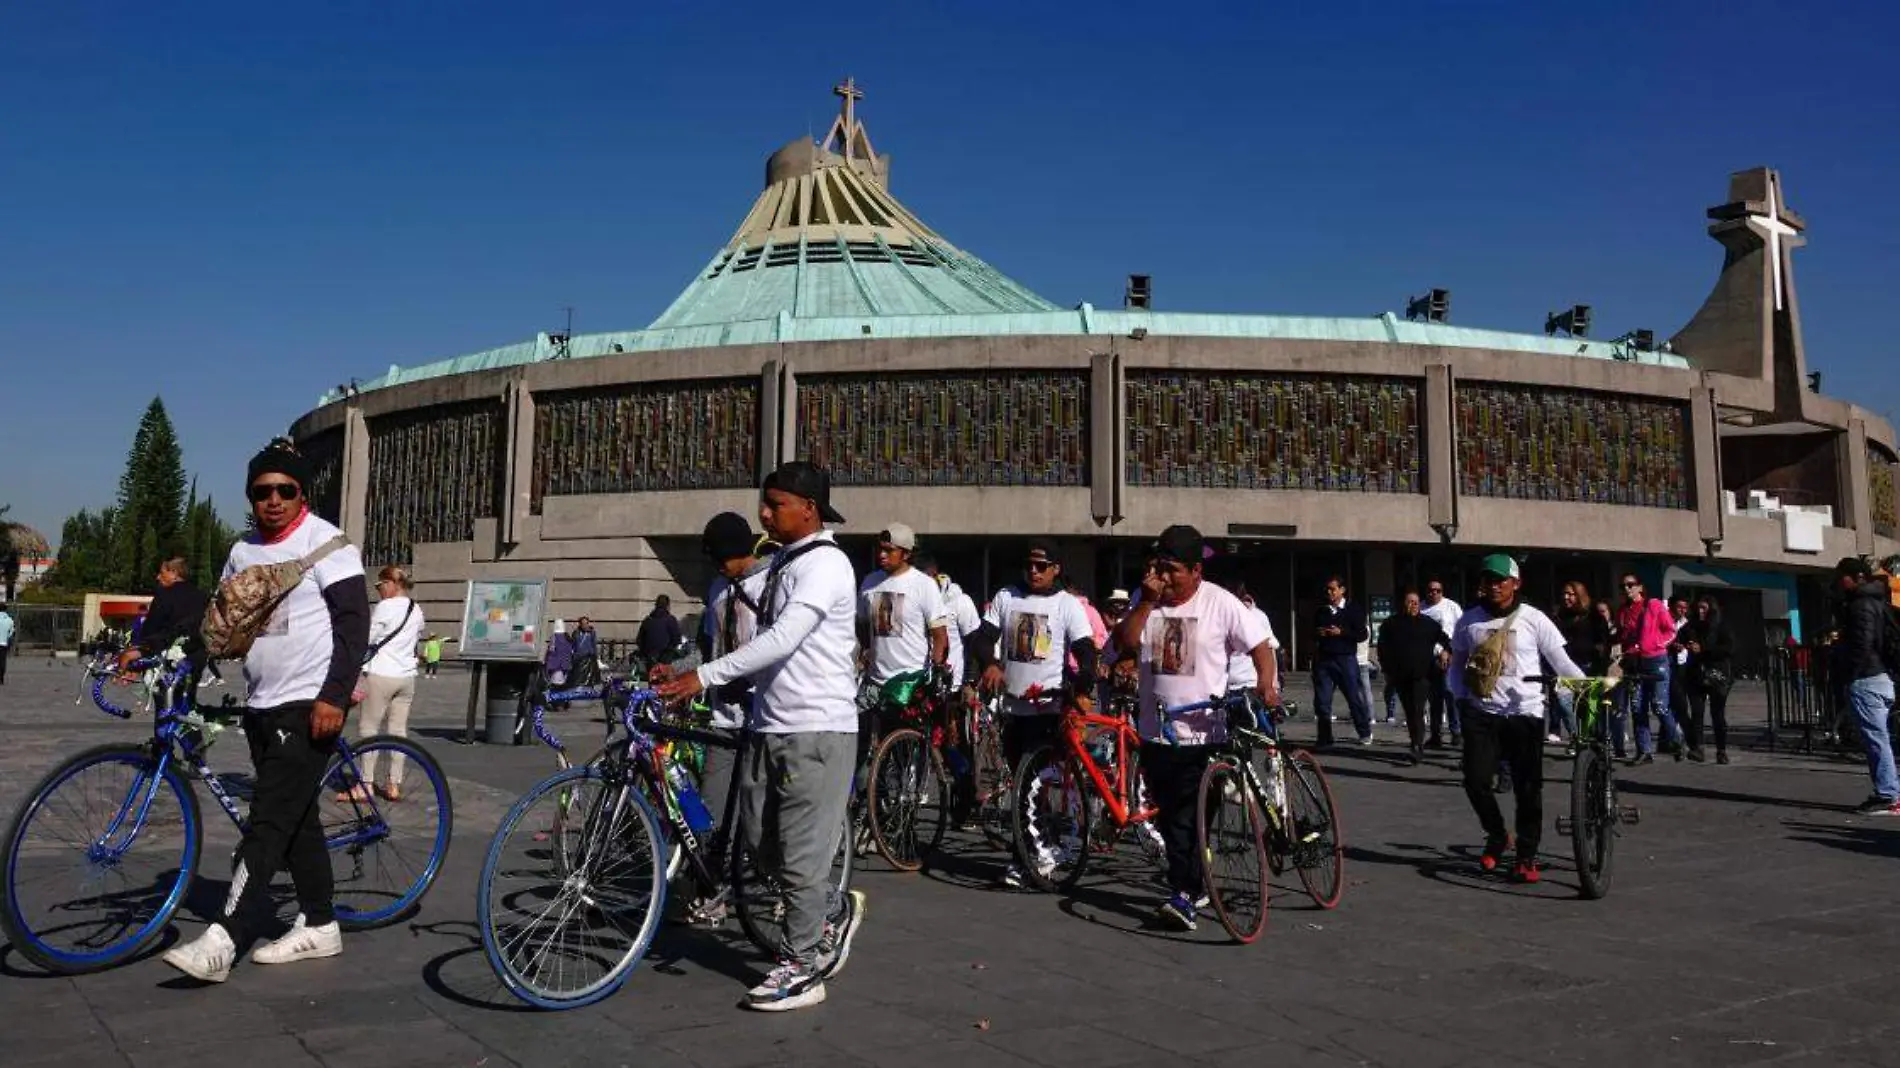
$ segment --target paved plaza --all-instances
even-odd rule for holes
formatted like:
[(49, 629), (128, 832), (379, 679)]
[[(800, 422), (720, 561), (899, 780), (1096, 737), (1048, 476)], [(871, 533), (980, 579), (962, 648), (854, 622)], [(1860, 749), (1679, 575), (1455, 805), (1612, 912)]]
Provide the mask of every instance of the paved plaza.
[[(412, 728), (451, 774), (456, 804), (454, 843), (443, 875), (411, 921), (347, 939), (343, 957), (279, 968), (241, 965), (226, 985), (203, 989), (151, 958), (83, 978), (43, 977), (8, 949), (0, 957), (0, 1066), (191, 1065), (327, 1066), (846, 1066), (1389, 1065), (1422, 1068), (1496, 1061), (1524, 1065), (1900, 1065), (1893, 992), (1900, 977), (1900, 923), (1893, 919), (1900, 825), (1849, 814), (1869, 791), (1859, 762), (1759, 749), (1760, 694), (1738, 688), (1735, 765), (1659, 764), (1625, 773), (1626, 796), (1644, 815), (1621, 841), (1611, 897), (1580, 901), (1568, 856), (1551, 854), (1544, 883), (1522, 888), (1477, 873), (1477, 831), (1448, 756), (1409, 769), (1394, 744), (1327, 754), (1349, 847), (1345, 901), (1336, 912), (1314, 910), (1291, 878), (1279, 880), (1267, 936), (1249, 948), (1227, 944), (1211, 919), (1193, 936), (1160, 931), (1148, 924), (1156, 889), (1132, 860), (1090, 877), (1071, 899), (992, 890), (1002, 859), (971, 847), (932, 875), (898, 875), (870, 859), (858, 885), (870, 895), (870, 914), (849, 964), (820, 1008), (775, 1016), (735, 1007), (760, 965), (741, 939), (669, 930), (622, 991), (596, 1007), (556, 1014), (529, 1011), (498, 988), (473, 925), (476, 880), (490, 833), (515, 795), (554, 766), (546, 749), (457, 745), (467, 680), (456, 671), (424, 684)], [(23, 792), (57, 760), (88, 745), (139, 738), (141, 728), (73, 704), (76, 666), (20, 655), (0, 696), (0, 811), (10, 815)], [(1546, 800), (1552, 818), (1564, 804), (1567, 764), (1550, 761)], [(575, 710), (557, 728), (590, 737), (601, 728)], [(213, 748), (228, 770), (245, 770), (241, 745)], [(223, 886), (207, 846), (205, 880)], [(177, 926), (194, 935), (202, 919), (185, 914)], [(1310, 718), (1293, 725), (1294, 739), (1311, 737)], [(1567, 852), (1567, 841), (1546, 830), (1546, 846)]]

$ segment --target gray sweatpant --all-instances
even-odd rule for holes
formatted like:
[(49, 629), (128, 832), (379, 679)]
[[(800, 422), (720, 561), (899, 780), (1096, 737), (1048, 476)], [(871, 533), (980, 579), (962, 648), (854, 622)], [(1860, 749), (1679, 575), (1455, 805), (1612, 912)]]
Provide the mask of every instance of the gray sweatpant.
[(787, 892), (784, 943), (779, 949), (779, 957), (814, 966), (824, 925), (835, 904), (830, 877), (850, 796), (856, 754), (857, 736), (844, 732), (811, 732), (788, 734), (755, 734), (748, 743), (741, 770), (740, 817), (747, 847), (765, 873), (777, 877)]

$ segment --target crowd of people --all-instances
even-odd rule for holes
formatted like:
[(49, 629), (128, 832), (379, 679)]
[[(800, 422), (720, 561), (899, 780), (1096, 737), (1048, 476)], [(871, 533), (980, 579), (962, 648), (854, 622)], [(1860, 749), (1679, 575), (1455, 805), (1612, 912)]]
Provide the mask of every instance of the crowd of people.
[[(703, 789), (719, 797), (735, 777), (745, 847), (788, 891), (778, 959), (744, 1004), (775, 1012), (822, 1003), (868, 914), (865, 894), (827, 888), (869, 721), (887, 684), (917, 672), (997, 699), (1007, 760), (1053, 737), (1065, 707), (1089, 711), (1119, 685), (1136, 698), (1143, 773), (1167, 885), (1154, 913), (1161, 923), (1192, 930), (1207, 899), (1194, 843), (1199, 774), (1226, 739), (1222, 712), (1179, 708), (1236, 691), (1280, 705), (1280, 640), (1248, 589), (1208, 580), (1209, 546), (1192, 525), (1169, 526), (1149, 547), (1138, 589), (1111, 591), (1099, 610), (1069, 582), (1059, 542), (1032, 541), (1014, 581), (977, 602), (945, 573), (911, 527), (892, 521), (877, 536), (874, 569), (862, 582), (830, 527), (841, 522), (822, 468), (790, 461), (763, 480), (757, 533), (745, 517), (725, 512), (706, 523), (701, 544), (716, 571), (697, 630), (699, 665), (659, 679), (658, 695), (674, 703), (705, 694), (714, 730), (747, 740), (736, 752), (709, 756)], [(1613, 718), (1615, 752), (1646, 764), (1659, 752), (1701, 762), (1707, 721), (1717, 764), (1728, 764), (1727, 700), (1735, 641), (1714, 598), (1661, 600), (1635, 575), (1622, 575), (1619, 605), (1568, 582), (1552, 615), (1522, 601), (1518, 562), (1497, 553), (1481, 561), (1473, 605), (1463, 608), (1436, 578), (1403, 593), (1399, 611), (1375, 626), (1340, 576), (1329, 579), (1310, 622), (1318, 745), (1334, 745), (1333, 697), (1342, 696), (1359, 745), (1373, 741), (1371, 663), (1375, 652), (1391, 709), (1402, 707), (1409, 759), (1449, 743), (1460, 751), (1465, 791), (1484, 838), (1481, 866), (1537, 882), (1545, 745), (1573, 740), (1577, 717), (1562, 693), (1550, 709), (1542, 677), (1624, 676), (1626, 697)], [(360, 734), (404, 730), (418, 675), (433, 675), (443, 641), (428, 629), (404, 568), (377, 572), (373, 610), (359, 551), (307, 506), (308, 463), (277, 443), (251, 460), (246, 488), (255, 528), (229, 554), (226, 579), (254, 565), (296, 563), (303, 573), (244, 657), (244, 722), (256, 773), (255, 797), (226, 900), (202, 935), (163, 954), (165, 962), (201, 980), (223, 981), (245, 945), (265, 932), (269, 881), (288, 869), (300, 910), (289, 931), (257, 944), (249, 959), (268, 965), (337, 955), (342, 949), (315, 795), (334, 739), (355, 707)], [(1900, 786), (1885, 722), (1894, 698), (1896, 613), (1883, 575), (1853, 558), (1837, 567), (1836, 675), (1862, 726), (1874, 788), (1861, 813), (1900, 815)], [(178, 643), (195, 656), (205, 601), (174, 560), (160, 568), (158, 596), (129, 658)], [(600, 674), (599, 639), (585, 616), (571, 630), (557, 622), (547, 668), (555, 684), (577, 685)], [(638, 648), (657, 661), (687, 637), (664, 597), (638, 634)], [(380, 775), (366, 761), (363, 789), (399, 801), (400, 765)], [(1051, 865), (1052, 843), (1030, 842), (1024, 858)], [(1504, 791), (1516, 802), (1509, 825), (1498, 801)], [(1002, 881), (1019, 886), (1024, 873), (1011, 866)]]

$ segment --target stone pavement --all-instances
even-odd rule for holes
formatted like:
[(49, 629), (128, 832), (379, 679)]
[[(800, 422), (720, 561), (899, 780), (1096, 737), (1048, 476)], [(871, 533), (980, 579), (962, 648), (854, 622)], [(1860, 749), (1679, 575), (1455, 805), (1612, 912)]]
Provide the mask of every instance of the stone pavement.
[[(1001, 860), (972, 848), (940, 875), (898, 875), (868, 861), (869, 920), (825, 1006), (775, 1017), (734, 1007), (760, 964), (740, 941), (670, 931), (621, 992), (596, 1007), (554, 1015), (525, 1009), (497, 987), (472, 922), (476, 880), (488, 837), (513, 796), (553, 766), (546, 750), (454, 745), (466, 684), (458, 672), (426, 684), (413, 727), (451, 773), (457, 806), (455, 839), (445, 872), (413, 921), (349, 938), (342, 958), (273, 969), (244, 965), (225, 986), (200, 989), (151, 958), (78, 979), (40, 976), (9, 949), (0, 952), (0, 1066), (244, 1064), (274, 1067), (427, 1065), (844, 1066), (1389, 1065), (1426, 1068), (1500, 1058), (1521, 1065), (1900, 1065), (1900, 1028), (1891, 1006), (1900, 967), (1900, 926), (1892, 918), (1900, 824), (1851, 816), (1868, 783), (1857, 762), (1743, 750), (1732, 767), (1663, 763), (1622, 777), (1644, 820), (1622, 838), (1611, 897), (1579, 901), (1564, 842), (1546, 829), (1548, 876), (1539, 887), (1515, 887), (1476, 873), (1476, 826), (1447, 759), (1411, 770), (1388, 745), (1327, 755), (1350, 849), (1346, 898), (1337, 912), (1315, 911), (1291, 879), (1280, 880), (1267, 935), (1250, 948), (1226, 944), (1211, 921), (1195, 936), (1160, 932), (1146, 924), (1155, 889), (1128, 865), (1089, 879), (1072, 899), (991, 890)], [(62, 755), (95, 743), (138, 738), (139, 728), (71, 703), (76, 667), (18, 656), (0, 697), (0, 815)], [(1759, 695), (1738, 692), (1738, 739), (1755, 739), (1762, 715)], [(1546, 812), (1564, 804), (1567, 764), (1550, 762)], [(580, 736), (600, 729), (573, 712), (560, 728)]]

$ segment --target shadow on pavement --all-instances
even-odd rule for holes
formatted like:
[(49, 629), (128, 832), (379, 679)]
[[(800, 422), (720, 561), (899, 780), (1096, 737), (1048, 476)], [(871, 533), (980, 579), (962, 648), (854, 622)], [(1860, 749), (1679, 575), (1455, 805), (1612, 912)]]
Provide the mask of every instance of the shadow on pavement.
[(1654, 782), (1619, 773), (1616, 782), (1617, 792), (1630, 795), (1687, 798), (1724, 802), (1803, 809), (1824, 812), (1850, 812), (1852, 808), (1803, 800), (1742, 793), (1684, 785)]
[[(1422, 844), (1388, 843), (1389, 852), (1348, 845), (1343, 852), (1349, 864), (1371, 864), (1413, 868), (1420, 876), (1452, 886), (1515, 897), (1582, 898), (1581, 888), (1574, 880), (1574, 869), (1568, 862), (1560, 866), (1551, 864), (1552, 856), (1548, 851), (1539, 850), (1544, 880), (1534, 885), (1509, 882), (1506, 866), (1493, 873), (1484, 873), (1478, 864), (1482, 849), (1474, 845), (1460, 845), (1447, 848)], [(1553, 882), (1553, 874), (1563, 874), (1563, 881)], [(1551, 890), (1569, 891), (1564, 894), (1552, 894)]]
[(1799, 833), (1788, 836), (1791, 841), (1816, 844), (1871, 856), (1900, 859), (1900, 826), (1838, 826), (1810, 823), (1787, 822), (1785, 826)]

